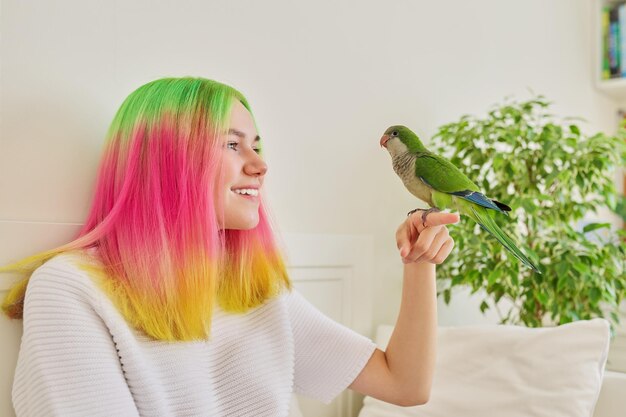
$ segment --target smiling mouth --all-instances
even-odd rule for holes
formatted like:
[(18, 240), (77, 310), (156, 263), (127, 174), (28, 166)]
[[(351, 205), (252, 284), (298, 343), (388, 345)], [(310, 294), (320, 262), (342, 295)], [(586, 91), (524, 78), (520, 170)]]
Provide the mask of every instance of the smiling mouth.
[(258, 190), (256, 190), (256, 195), (254, 194), (249, 194), (239, 193), (231, 190), (232, 192), (238, 196), (248, 200), (255, 201), (256, 201), (259, 199)]

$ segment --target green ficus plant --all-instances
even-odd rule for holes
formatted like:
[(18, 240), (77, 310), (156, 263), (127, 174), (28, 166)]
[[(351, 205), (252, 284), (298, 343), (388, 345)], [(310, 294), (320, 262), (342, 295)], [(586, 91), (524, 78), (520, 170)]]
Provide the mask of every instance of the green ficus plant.
[[(517, 324), (533, 327), (601, 317), (608, 318), (613, 332), (619, 321), (619, 306), (626, 293), (626, 233), (622, 230), (612, 231), (609, 222), (588, 223), (581, 232), (576, 225), (585, 215), (605, 206), (616, 212), (619, 196), (615, 188), (612, 169), (626, 165), (626, 130), (623, 124), (616, 135), (600, 133), (590, 136), (583, 134), (572, 118), (558, 119), (547, 111), (551, 104), (542, 96), (536, 96), (526, 102), (511, 101), (498, 105), (483, 118), (464, 115), (459, 121), (441, 126), (431, 141), (431, 150), (446, 157), (478, 185), (488, 197), (502, 202), (513, 208), (508, 217), (497, 213), (495, 219), (499, 226), (516, 241), (530, 258), (539, 263), (542, 274), (538, 274), (521, 264), (492, 237), (472, 221), (462, 221), (454, 226), (455, 248), (446, 262), (438, 266), (439, 287), (438, 294), (449, 304), (454, 286), (469, 286), (474, 294), (482, 288), (484, 295), (480, 308), (482, 312), (492, 308), (496, 310), (502, 324)], [(504, 312), (499, 302), (503, 297), (511, 302)], [(599, 231), (611, 237), (602, 239)]]

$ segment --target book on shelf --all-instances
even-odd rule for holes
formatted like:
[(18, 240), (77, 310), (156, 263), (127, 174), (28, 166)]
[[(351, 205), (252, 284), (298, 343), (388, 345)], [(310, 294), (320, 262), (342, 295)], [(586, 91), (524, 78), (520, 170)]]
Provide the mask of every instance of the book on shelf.
[(619, 73), (621, 77), (626, 77), (626, 3), (622, 3), (617, 6), (617, 10), (618, 30), (617, 28), (618, 35), (619, 55), (620, 69)]
[(610, 74), (611, 78), (621, 77), (620, 58), (620, 43), (619, 30), (618, 7), (615, 6), (610, 9), (609, 16), (610, 20), (609, 29), (609, 60)]
[(602, 79), (621, 78), (626, 76), (626, 2), (622, 2), (615, 4), (607, 5), (602, 8), (601, 18), (602, 40), (602, 68), (601, 75)]
[(610, 66), (609, 47), (608, 47), (610, 40), (609, 28), (610, 24), (610, 8), (605, 6), (602, 10), (602, 18), (601, 22), (602, 30), (602, 79), (610, 79)]

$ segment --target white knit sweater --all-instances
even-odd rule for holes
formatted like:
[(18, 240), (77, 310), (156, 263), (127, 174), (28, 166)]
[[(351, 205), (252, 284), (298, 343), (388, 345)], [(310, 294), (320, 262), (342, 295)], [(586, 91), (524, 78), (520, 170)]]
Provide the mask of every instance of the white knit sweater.
[(129, 326), (108, 298), (73, 262), (70, 254), (62, 254), (51, 259), (34, 272), (27, 288), (24, 312), (24, 328), (12, 391), (13, 404), (18, 417), (175, 416), (287, 416), (292, 391), (328, 403), (348, 386), (362, 370), (376, 347), (371, 340), (326, 317), (294, 289), (243, 315), (226, 314), (218, 308), (213, 318), (211, 341), (181, 342), (154, 341)]

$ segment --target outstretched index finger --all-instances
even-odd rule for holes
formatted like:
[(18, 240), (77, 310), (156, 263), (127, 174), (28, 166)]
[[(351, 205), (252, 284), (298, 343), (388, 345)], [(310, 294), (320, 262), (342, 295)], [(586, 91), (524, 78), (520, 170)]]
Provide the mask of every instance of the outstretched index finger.
[(460, 221), (460, 216), (458, 213), (442, 212), (431, 212), (426, 215), (426, 222), (425, 226), (422, 222), (422, 212), (418, 211), (411, 215), (411, 221), (416, 227), (421, 224), (422, 228), (424, 227), (431, 227), (443, 225), (456, 223)]

